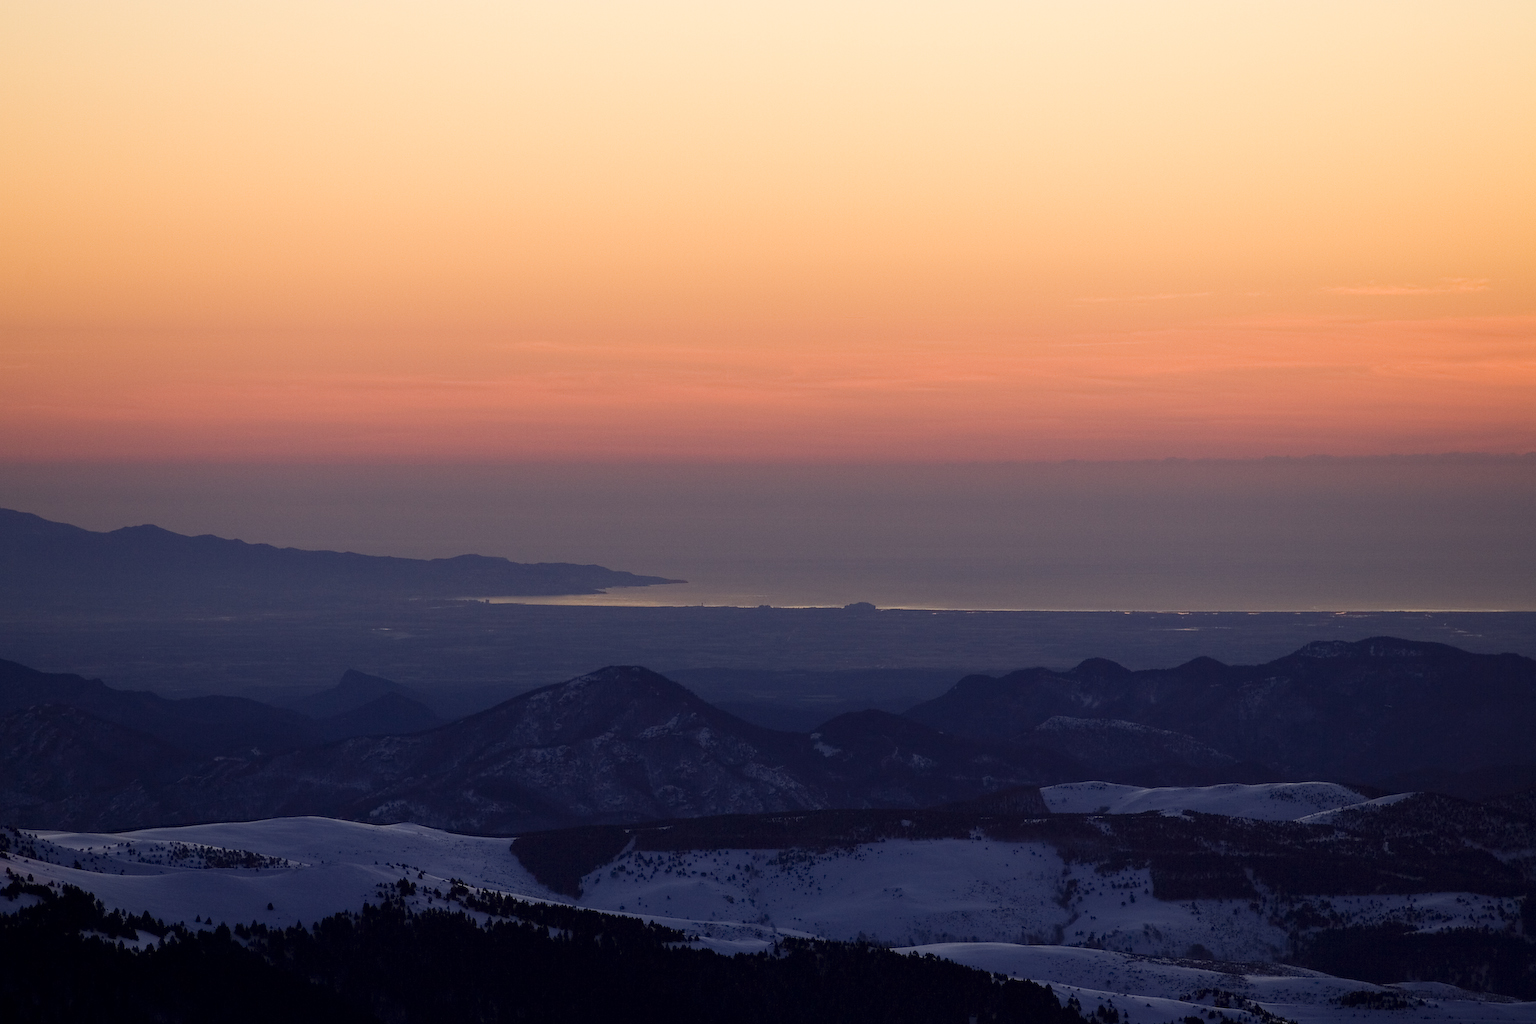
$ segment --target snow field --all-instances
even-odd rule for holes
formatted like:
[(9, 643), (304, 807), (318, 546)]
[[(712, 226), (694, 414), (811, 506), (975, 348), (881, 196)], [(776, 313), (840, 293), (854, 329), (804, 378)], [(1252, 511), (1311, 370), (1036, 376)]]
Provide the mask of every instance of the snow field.
[[(36, 832), (42, 844), (85, 857), (82, 870), (68, 866), (77, 858), (50, 857), (52, 864), (13, 856), (8, 866), (20, 875), (32, 874), (40, 881), (72, 884), (96, 894), (108, 907), (195, 926), (200, 919), (233, 924), (257, 921), (272, 926), (307, 923), (378, 900), (378, 887), (408, 877), (424, 888), (446, 888), (456, 877), (478, 887), (535, 895), (542, 889), (509, 853), (507, 839), (456, 835), (409, 824), (380, 826), (312, 817), (155, 829), (119, 834)], [(125, 852), (128, 843), (139, 849), (156, 844), (194, 844), (259, 854), (290, 862), (288, 867), (208, 868), (147, 864)]]
[[(1188, 955), (1197, 943), (1219, 960), (1254, 963), (1277, 960), (1288, 938), (1269, 916), (1303, 908), (1344, 924), (1404, 923), (1427, 930), (1464, 926), (1502, 929), (1519, 917), (1515, 901), (1460, 893), (1287, 899), (1164, 901), (1153, 898), (1149, 870), (1101, 873), (1091, 864), (1067, 864), (1049, 844), (974, 840), (887, 840), (844, 850), (630, 851), (585, 877), (579, 906), (651, 919), (699, 936), (699, 944), (723, 953), (755, 952), (786, 935), (889, 942), (1019, 977), (1050, 982), (1063, 999), (1074, 993), (1087, 1011), (1109, 1001), (1130, 1021), (1175, 1021), (1213, 1009), (1185, 998), (1205, 988), (1236, 993), (1293, 1022), (1416, 1019), (1536, 1023), (1536, 1004), (1472, 1001), (1443, 986), (1416, 986), (1431, 1005), (1398, 1011), (1351, 1009), (1329, 1002), (1341, 993), (1375, 987), (1307, 972), (1238, 974), (1168, 961)], [(414, 907), (441, 907), (453, 880), (538, 901), (574, 902), (541, 886), (510, 853), (508, 839), (456, 835), (414, 825), (377, 826), (322, 818), (288, 818), (104, 834), (36, 832), (37, 859), (13, 855), (2, 866), (36, 881), (73, 884), (96, 894), (107, 906), (193, 926), (258, 921), (273, 926), (306, 923), (379, 900), (381, 890), (405, 878), (417, 884)], [(1237, 1021), (1246, 1015), (1230, 1006), (1218, 1011)]]
[(1270, 918), (1299, 912), (1355, 926), (1399, 922), (1424, 931), (1463, 927), (1505, 928), (1520, 918), (1515, 900), (1460, 893), (1170, 902), (1154, 898), (1148, 869), (1101, 873), (1093, 864), (1065, 864), (1051, 845), (952, 840), (892, 840), (836, 851), (717, 850), (673, 853), (632, 851), (584, 878), (580, 906), (607, 911), (672, 916), (703, 922), (740, 922), (846, 940), (861, 938), (902, 945), (955, 941), (1025, 942), (1091, 946), (1148, 956), (1183, 957), (1197, 944), (1224, 961), (1274, 961), (1286, 955), (1289, 934)]
[(1049, 844), (950, 840), (893, 840), (831, 852), (732, 850), (667, 853), (631, 852), (585, 878), (580, 906), (601, 910), (669, 914), (699, 920), (756, 922), (842, 940), (860, 939), (907, 945), (949, 941), (1012, 941), (1096, 944), (1123, 951), (1178, 957), (1197, 942), (1233, 959), (1274, 959), (1285, 950), (1286, 934), (1237, 901), (1164, 902), (1152, 898), (1150, 873), (1144, 869), (1101, 875), (1092, 865), (1066, 864)]
[[(1365, 925), (1400, 922), (1425, 931), (1459, 927), (1507, 928), (1520, 916), (1516, 901), (1462, 893), (1172, 902), (1153, 899), (1150, 872), (1143, 868), (1103, 874), (1091, 864), (1065, 864), (1051, 845), (970, 840), (890, 840), (842, 850), (730, 850), (626, 853), (584, 878), (579, 907), (692, 923), (705, 939), (763, 945), (777, 932), (912, 945), (961, 941), (1048, 943), (1088, 946), (1149, 956), (1182, 957), (1196, 944), (1225, 960), (1270, 961), (1284, 955), (1288, 935), (1269, 918), (1301, 910), (1344, 924)], [(378, 899), (379, 887), (407, 877), (424, 892), (448, 889), (452, 881), (548, 902), (574, 902), (540, 885), (510, 853), (507, 839), (456, 835), (414, 825), (377, 826), (322, 818), (290, 818), (105, 834), (38, 832), (39, 853), (54, 864), (29, 861), (25, 873), (91, 890), (109, 906), (191, 924), (206, 920), (286, 925), (360, 907)], [(204, 855), (176, 860), (163, 854), (175, 844), (256, 853), (258, 867), (198, 867)]]
[(1229, 784), (1206, 787), (1179, 787), (1145, 788), (1102, 782), (1080, 782), (1041, 788), (1041, 794), (1052, 813), (1086, 813), (1131, 814), (1153, 811), (1179, 813), (1185, 810), (1264, 820), (1296, 820), (1311, 815), (1361, 803), (1364, 799), (1362, 794), (1338, 784), (1315, 782), (1251, 785)]

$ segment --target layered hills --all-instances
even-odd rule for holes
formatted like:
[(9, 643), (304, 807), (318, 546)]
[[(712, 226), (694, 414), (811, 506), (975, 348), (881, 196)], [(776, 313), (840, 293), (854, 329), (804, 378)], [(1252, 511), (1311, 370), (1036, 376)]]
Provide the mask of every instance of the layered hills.
[[(383, 822), (408, 820), (461, 831), (504, 833), (590, 821), (635, 821), (663, 817), (852, 806), (915, 806), (962, 799), (1029, 782), (1064, 767), (1059, 757), (1006, 753), (878, 711), (839, 717), (814, 734), (785, 733), (752, 725), (708, 704), (677, 684), (641, 667), (615, 667), (522, 695), (487, 710), (426, 731), (317, 742), (314, 735), (340, 718), (378, 710), (379, 701), (409, 700), (390, 690), (362, 708), (315, 723), (291, 711), (265, 710), (274, 720), (311, 722), (311, 730), (273, 751), (224, 743), (213, 757), (164, 741), (119, 706), (161, 708), (160, 733), (174, 735), (187, 703), (116, 691), (77, 677), (51, 677), (9, 665), (10, 674), (33, 696), (54, 682), (62, 699), (0, 717), (0, 734), (10, 749), (28, 749), (36, 786), (19, 781), (0, 790), (0, 818), (33, 827), (108, 828), (310, 814)], [(81, 785), (60, 793), (40, 781), (66, 775), (81, 759), (104, 766)], [(47, 725), (48, 743), (27, 742), (29, 734)], [(144, 751), (128, 761), (112, 760), (112, 750)], [(69, 702), (79, 692), (92, 700)]]
[(906, 717), (957, 736), (1011, 746), (1044, 743), (1079, 751), (1103, 747), (1123, 759), (1205, 767), (1235, 774), (1267, 773), (1276, 778), (1316, 778), (1355, 781), (1391, 788), (1410, 777), (1422, 789), (1476, 770), (1505, 775), (1536, 762), (1536, 661), (1514, 654), (1475, 654), (1442, 644), (1378, 637), (1356, 642), (1319, 642), (1262, 665), (1232, 666), (1201, 657), (1175, 668), (1133, 671), (1103, 659), (1090, 659), (1065, 672), (1036, 667), (1000, 677), (969, 676), (939, 697), (906, 711)]
[[(839, 715), (807, 733), (776, 731), (743, 721), (649, 669), (620, 665), (541, 688), (455, 721), (434, 724), (427, 694), (357, 672), (282, 709), (224, 697), (177, 701), (0, 663), (0, 822), (0, 853), (40, 891), (78, 884), (112, 907), (145, 908), (194, 932), (225, 920), (273, 930), (382, 902), (415, 912), (494, 914), (519, 898), (659, 921), (682, 942), (727, 953), (783, 950), (788, 935), (892, 945), (1051, 983), (1066, 1005), (1098, 1006), (1093, 1019), (1342, 1020), (1403, 1010), (1431, 1020), (1533, 1020), (1536, 1006), (1499, 1000), (1536, 997), (1536, 824), (1528, 791), (1475, 802), (1435, 793), (1384, 792), (1351, 780), (1418, 771), (1518, 788), (1531, 761), (1516, 740), (1529, 721), (1532, 662), (1385, 639), (1309, 647), (1264, 666), (1227, 666), (1207, 660), (1148, 674), (1104, 662), (968, 679), (904, 716), (871, 710)], [(1181, 775), (1206, 780), (1182, 789), (1165, 782)], [(334, 736), (365, 720), (368, 734)], [(1243, 784), (1243, 777), (1306, 779)]]
[[(1393, 780), (1409, 770), (1486, 779), (1505, 773), (1518, 791), (1536, 728), (1536, 661), (1382, 638), (1351, 644), (1312, 645), (1266, 666), (1228, 666), (1206, 659), (1158, 672), (1133, 672), (1099, 660), (1062, 673), (1038, 668), (1000, 678), (967, 677), (941, 697), (899, 715), (873, 710), (839, 715), (809, 734), (778, 731), (747, 723), (641, 666), (613, 667), (527, 693), (444, 725), (418, 697), (381, 678), (351, 672), (335, 687), (284, 710), (227, 696), (173, 701), (70, 676), (50, 676), (5, 662), (0, 669), (0, 728), (10, 752), (25, 751), (31, 770), (10, 775), (0, 794), (0, 819), (34, 827), (98, 829), (309, 814), (376, 822), (411, 821), (459, 831), (504, 834), (585, 824), (624, 824), (656, 819), (843, 808), (910, 808), (972, 800), (1013, 787), (1096, 780), (1143, 787), (1316, 780), (1393, 790)], [(62, 790), (49, 779), (79, 777)]]

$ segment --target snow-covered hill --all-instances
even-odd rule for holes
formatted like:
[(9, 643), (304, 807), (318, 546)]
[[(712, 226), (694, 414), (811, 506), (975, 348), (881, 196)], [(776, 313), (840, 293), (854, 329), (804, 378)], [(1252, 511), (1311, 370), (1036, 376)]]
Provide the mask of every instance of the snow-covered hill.
[[(114, 907), (196, 927), (226, 923), (305, 924), (415, 885), (411, 903), (441, 907), (466, 887), (638, 916), (678, 927), (720, 952), (759, 951), (783, 935), (870, 939), (1053, 985), (1061, 998), (1075, 996), (1087, 1012), (1110, 1004), (1129, 1022), (1179, 1021), (1215, 1010), (1233, 1020), (1272, 1021), (1265, 1013), (1300, 1022), (1375, 1019), (1536, 1022), (1536, 1005), (1474, 996), (1445, 986), (1377, 986), (1274, 964), (1286, 954), (1296, 921), (1328, 921), (1332, 927), (1392, 925), (1422, 933), (1464, 928), (1511, 935), (1523, 928), (1519, 898), (1450, 891), (1311, 896), (1260, 891), (1257, 899), (1158, 899), (1151, 869), (1069, 853), (1049, 841), (997, 841), (978, 829), (970, 837), (894, 838), (807, 848), (646, 849), (634, 842), (582, 877), (578, 899), (544, 886), (513, 854), (506, 839), (459, 835), (410, 824), (382, 826), (311, 817), (154, 829), (115, 834), (5, 831), (6, 870), (47, 883), (77, 885)], [(1084, 784), (1045, 791), (1047, 801), (1092, 800), (1126, 810), (1228, 809), (1249, 818), (1302, 817), (1331, 802), (1360, 803), (1359, 794), (1341, 787), (1218, 787), (1208, 790), (1133, 790)]]
[[(109, 907), (136, 913), (144, 911), (167, 922), (262, 922), (271, 926), (305, 923), (376, 900), (379, 886), (407, 877), (445, 888), (453, 877), (506, 892), (536, 894), (540, 887), (508, 852), (508, 840), (457, 835), (410, 824), (375, 826), (327, 818), (305, 817), (144, 830), (119, 834), (39, 832), (32, 843), (12, 838), (11, 869), (46, 881), (72, 884), (96, 894)], [(225, 857), (173, 858), (176, 848), (225, 851)], [(206, 866), (244, 860), (247, 853), (261, 859), (251, 866)]]

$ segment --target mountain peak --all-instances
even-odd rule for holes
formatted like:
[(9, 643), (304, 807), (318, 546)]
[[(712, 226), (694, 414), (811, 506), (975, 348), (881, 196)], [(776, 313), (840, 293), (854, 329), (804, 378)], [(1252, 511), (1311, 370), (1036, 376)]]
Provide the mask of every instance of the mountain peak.
[(548, 693), (558, 705), (565, 706), (581, 702), (628, 702), (655, 708), (666, 706), (688, 707), (724, 714), (708, 704), (684, 686), (644, 666), (617, 665), (608, 667), (523, 695), (529, 697)]
[(348, 700), (359, 699), (365, 702), (375, 699), (383, 694), (400, 690), (399, 685), (391, 680), (369, 674), (353, 669), (347, 669), (333, 689), (338, 696)]
[(400, 685), (392, 680), (348, 668), (343, 674), (336, 685), (305, 697), (287, 702), (284, 706), (316, 720), (331, 721), (333, 727), (338, 717), (352, 714), (387, 696), (394, 695), (405, 699), (418, 706), (423, 714), (416, 728), (425, 728), (440, 721), (426, 705), (428, 701), (425, 695)]
[(611, 665), (575, 678), (567, 683), (582, 683), (620, 685), (664, 685), (687, 693), (686, 688), (664, 676), (643, 666), (633, 665)]
[(1119, 679), (1130, 675), (1131, 671), (1118, 663), (1108, 659), (1100, 658), (1091, 658), (1081, 661), (1069, 674), (1082, 678), (1097, 680)]

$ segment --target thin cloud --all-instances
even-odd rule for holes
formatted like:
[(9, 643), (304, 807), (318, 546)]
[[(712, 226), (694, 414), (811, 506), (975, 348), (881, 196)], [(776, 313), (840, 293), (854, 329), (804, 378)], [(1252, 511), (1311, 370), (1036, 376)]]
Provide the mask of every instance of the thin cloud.
[(1215, 294), (1206, 290), (1202, 292), (1176, 293), (1165, 293), (1125, 296), (1082, 297), (1076, 301), (1083, 303), (1146, 302), (1198, 297), (1205, 297)]
[(1379, 296), (1402, 296), (1482, 292), (1490, 289), (1490, 279), (1454, 278), (1443, 278), (1440, 283), (1432, 285), (1378, 285), (1373, 283), (1364, 285), (1326, 287), (1322, 290), (1333, 294)]

